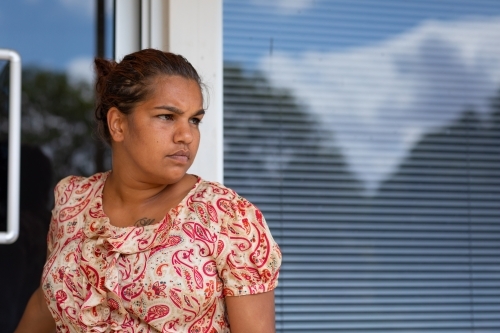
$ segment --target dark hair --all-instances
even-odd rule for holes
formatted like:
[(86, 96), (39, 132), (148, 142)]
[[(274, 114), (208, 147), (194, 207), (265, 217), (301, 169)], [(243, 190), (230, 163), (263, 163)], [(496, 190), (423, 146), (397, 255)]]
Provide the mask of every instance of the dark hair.
[(106, 143), (111, 144), (111, 138), (107, 122), (107, 114), (110, 108), (115, 107), (124, 114), (130, 114), (135, 106), (146, 99), (153, 90), (151, 86), (155, 78), (162, 75), (173, 76), (180, 76), (184, 78), (193, 80), (198, 83), (200, 90), (204, 86), (196, 70), (183, 56), (154, 49), (145, 49), (125, 56), (121, 62), (99, 58), (94, 59), (96, 75), (96, 97), (95, 116), (98, 134)]

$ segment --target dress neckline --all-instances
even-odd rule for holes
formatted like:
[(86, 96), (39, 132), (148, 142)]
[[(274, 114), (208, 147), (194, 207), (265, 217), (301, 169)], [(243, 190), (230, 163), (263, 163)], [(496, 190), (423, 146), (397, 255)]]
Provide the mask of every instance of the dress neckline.
[[(198, 178), (196, 182), (189, 191), (176, 206), (168, 210), (161, 220), (156, 223), (150, 225), (144, 226), (135, 226), (135, 225), (123, 227), (112, 225), (109, 218), (104, 212), (102, 199), (104, 186), (107, 179), (112, 170), (108, 171), (104, 172), (101, 175), (100, 183), (97, 189), (94, 199), (95, 204), (94, 205), (97, 209), (99, 214), (108, 228), (116, 232), (120, 233), (126, 231), (137, 229), (145, 230), (153, 230), (158, 228), (167, 222), (169, 223), (177, 216), (184, 206), (189, 197), (193, 195), (200, 184), (202, 180), (202, 178), (196, 175), (192, 175)], [(170, 215), (170, 219), (166, 218)]]

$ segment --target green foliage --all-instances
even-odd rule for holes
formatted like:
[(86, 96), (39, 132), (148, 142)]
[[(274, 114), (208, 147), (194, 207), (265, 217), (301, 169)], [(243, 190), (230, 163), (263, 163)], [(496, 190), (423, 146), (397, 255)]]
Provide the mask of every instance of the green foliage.
[[(28, 67), (23, 70), (22, 77), (22, 126), (21, 139), (23, 143), (40, 146), (53, 162), (55, 181), (71, 174), (88, 175), (94, 172), (94, 154), (96, 143), (92, 130), (93, 108), (94, 100), (92, 86), (85, 82), (71, 82), (65, 73), (47, 70), (35, 67)], [(8, 66), (5, 66), (0, 77), (0, 99), (1, 106), (0, 129), (0, 138), (5, 141), (8, 131)]]
[(93, 161), (94, 141), (92, 133), (92, 113), (94, 101), (92, 86), (85, 82), (71, 83), (66, 74), (32, 67), (24, 69), (22, 85), (22, 142), (40, 145), (49, 154), (53, 161), (55, 178), (59, 179), (70, 174), (77, 174), (88, 175), (94, 171)]

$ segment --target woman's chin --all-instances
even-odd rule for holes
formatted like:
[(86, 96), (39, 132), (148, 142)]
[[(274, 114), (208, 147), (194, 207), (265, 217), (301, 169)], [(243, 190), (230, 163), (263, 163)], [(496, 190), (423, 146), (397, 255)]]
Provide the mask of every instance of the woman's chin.
[(178, 182), (184, 178), (187, 173), (187, 170), (183, 168), (182, 170), (169, 170), (168, 172), (164, 173), (161, 175), (161, 179), (164, 184), (173, 184)]

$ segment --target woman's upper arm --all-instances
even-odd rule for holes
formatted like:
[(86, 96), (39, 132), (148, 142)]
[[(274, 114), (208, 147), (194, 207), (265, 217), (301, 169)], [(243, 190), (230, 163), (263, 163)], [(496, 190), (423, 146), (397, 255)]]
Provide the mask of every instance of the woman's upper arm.
[(27, 305), (23, 315), (15, 333), (32, 333), (36, 332), (43, 333), (51, 333), (55, 331), (55, 322), (45, 300), (40, 286), (32, 295)]
[(218, 244), (216, 262), (218, 272), (223, 284), (223, 296), (240, 296), (264, 293), (276, 288), (281, 262), (281, 252), (278, 245), (274, 240), (267, 224), (260, 210), (244, 198), (238, 197), (233, 200), (233, 206), (238, 208), (234, 211), (224, 215), (217, 243)]
[(278, 245), (274, 240), (265, 219), (259, 209), (242, 197), (237, 196), (232, 200), (232, 204), (224, 216), (218, 240), (217, 270), (223, 283), (223, 293), (225, 299), (229, 324), (231, 329), (231, 333), (275, 333), (275, 316), (274, 291), (276, 287), (281, 263), (281, 252)]
[(231, 333), (275, 333), (275, 315), (274, 292), (273, 290), (264, 293), (242, 296), (228, 296), (225, 298), (226, 302), (228, 316)]

